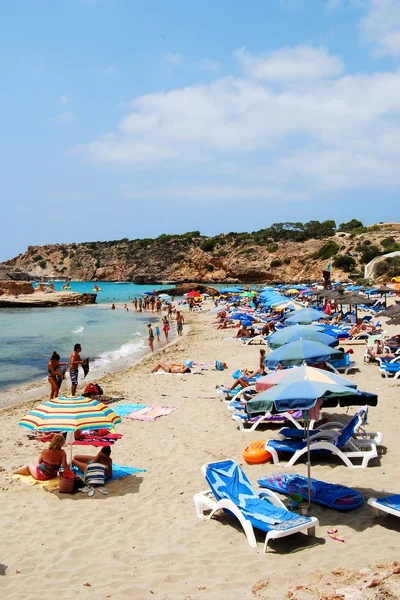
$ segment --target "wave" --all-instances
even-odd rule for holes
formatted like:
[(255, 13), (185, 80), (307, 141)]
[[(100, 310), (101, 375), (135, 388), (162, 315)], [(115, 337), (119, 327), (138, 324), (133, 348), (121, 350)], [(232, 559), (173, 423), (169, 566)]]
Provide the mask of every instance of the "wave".
[(130, 358), (134, 355), (140, 352), (145, 348), (144, 341), (140, 340), (135, 342), (131, 341), (123, 344), (117, 349), (112, 351), (106, 351), (100, 354), (91, 364), (91, 368), (95, 369), (98, 368), (105, 368), (112, 363), (125, 359)]
[(84, 326), (79, 326), (77, 327), (73, 330), (72, 329), (72, 333), (76, 334), (81, 333), (85, 330)]

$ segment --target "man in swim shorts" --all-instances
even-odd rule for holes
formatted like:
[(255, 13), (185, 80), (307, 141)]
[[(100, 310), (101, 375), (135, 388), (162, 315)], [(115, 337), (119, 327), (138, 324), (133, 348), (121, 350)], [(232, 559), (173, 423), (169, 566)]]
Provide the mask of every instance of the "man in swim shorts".
[(183, 315), (180, 314), (180, 311), (177, 311), (176, 315), (177, 329), (178, 336), (182, 337), (183, 329), (184, 319)]
[(83, 360), (81, 359), (80, 352), (83, 350), (80, 344), (74, 344), (74, 350), (70, 356), (69, 367), (71, 382), (71, 395), (75, 397), (78, 384), (78, 371), (79, 365), (83, 363)]

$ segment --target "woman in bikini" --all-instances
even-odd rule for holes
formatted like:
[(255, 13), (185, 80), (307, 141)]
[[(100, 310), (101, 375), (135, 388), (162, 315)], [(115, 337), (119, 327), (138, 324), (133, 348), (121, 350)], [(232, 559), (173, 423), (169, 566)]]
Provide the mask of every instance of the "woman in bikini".
[(166, 365), (162, 363), (158, 363), (151, 372), (154, 373), (160, 370), (161, 370), (167, 373), (179, 374), (190, 373), (191, 369), (183, 364), (170, 364), (170, 366)]
[(48, 380), (50, 384), (50, 400), (57, 397), (61, 384), (62, 380), (64, 376), (60, 370), (60, 366), (69, 365), (65, 362), (60, 362), (60, 355), (54, 350), (48, 364)]
[(35, 480), (44, 481), (54, 478), (57, 474), (60, 468), (67, 469), (68, 467), (67, 459), (65, 451), (62, 448), (65, 441), (63, 436), (59, 434), (56, 434), (51, 441), (48, 449), (43, 450), (38, 459), (38, 464), (28, 464), (14, 471), (14, 474), (31, 475)]

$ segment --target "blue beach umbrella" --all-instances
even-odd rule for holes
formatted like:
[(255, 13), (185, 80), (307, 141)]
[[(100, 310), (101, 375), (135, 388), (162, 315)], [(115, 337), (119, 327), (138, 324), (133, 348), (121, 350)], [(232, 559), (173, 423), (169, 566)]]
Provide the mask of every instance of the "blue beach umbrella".
[(340, 342), (337, 338), (313, 329), (309, 330), (305, 327), (297, 326), (293, 326), (276, 332), (268, 338), (268, 345), (273, 349), (281, 347), (285, 344), (301, 340), (305, 340), (317, 342), (333, 347), (337, 346)]
[(305, 308), (294, 313), (291, 313), (287, 319), (286, 318), (286, 323), (291, 324), (309, 324), (313, 322), (313, 321), (317, 321), (321, 319), (330, 318), (324, 313), (320, 311), (313, 308)]
[(299, 340), (283, 345), (266, 356), (265, 361), (266, 366), (273, 369), (279, 365), (286, 366), (297, 365), (304, 362), (308, 363), (327, 362), (333, 359), (338, 359), (343, 357), (343, 353), (333, 348), (321, 343), (307, 340)]

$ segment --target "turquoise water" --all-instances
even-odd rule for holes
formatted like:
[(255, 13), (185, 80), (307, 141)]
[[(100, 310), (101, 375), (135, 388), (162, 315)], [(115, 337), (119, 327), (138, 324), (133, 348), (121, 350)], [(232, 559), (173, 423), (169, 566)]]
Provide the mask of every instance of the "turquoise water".
[[(148, 350), (147, 341), (146, 322), (160, 322), (161, 315), (154, 313), (136, 313), (131, 303), (134, 297), (143, 297), (143, 293), (155, 289), (164, 289), (169, 286), (152, 286), (98, 282), (102, 291), (98, 293), (97, 300), (98, 304), (79, 307), (4, 309), (0, 310), (0, 338), (1, 344), (0, 365), (0, 392), (16, 385), (26, 384), (47, 375), (47, 363), (53, 350), (57, 350), (63, 360), (67, 360), (76, 342), (82, 345), (82, 356), (91, 358), (92, 368), (104, 372), (110, 370), (115, 363), (130, 364)], [(71, 282), (71, 291), (84, 292), (92, 292), (94, 282)], [(64, 282), (55, 282), (55, 289), (60, 290)], [(116, 302), (117, 310), (110, 310), (110, 302)], [(125, 301), (129, 308), (129, 313), (122, 308)]]

